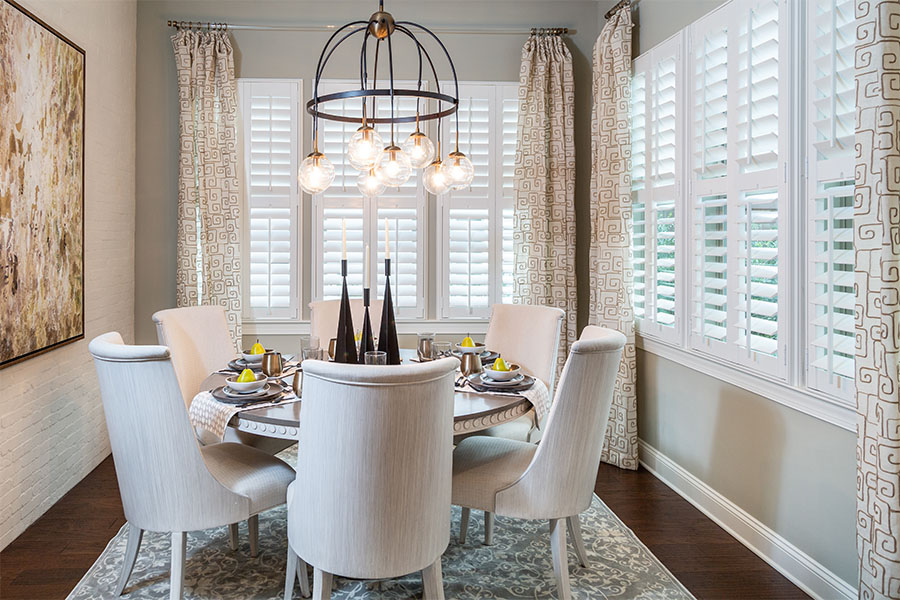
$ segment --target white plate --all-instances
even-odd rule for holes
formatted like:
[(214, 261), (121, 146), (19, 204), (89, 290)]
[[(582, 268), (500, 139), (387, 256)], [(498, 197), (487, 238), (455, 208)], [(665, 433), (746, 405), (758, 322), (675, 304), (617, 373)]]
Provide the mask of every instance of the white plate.
[(482, 373), (480, 376), (480, 383), (490, 387), (512, 387), (521, 384), (524, 380), (524, 375), (520, 373), (508, 381), (499, 381), (492, 379), (486, 374)]
[(252, 392), (238, 392), (231, 389), (227, 385), (223, 387), (223, 393), (227, 396), (235, 398), (251, 398), (265, 396), (272, 392), (272, 387), (268, 383), (260, 389)]

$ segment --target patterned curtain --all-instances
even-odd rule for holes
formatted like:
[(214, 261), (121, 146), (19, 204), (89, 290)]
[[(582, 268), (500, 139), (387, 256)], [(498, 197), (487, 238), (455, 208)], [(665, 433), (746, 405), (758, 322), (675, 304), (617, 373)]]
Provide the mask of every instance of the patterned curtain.
[(856, 58), (857, 122), (855, 143), (857, 156), (854, 219), (855, 239), (856, 339), (857, 447), (857, 544), (860, 578), (859, 597), (867, 599), (900, 598), (900, 394), (898, 390), (898, 367), (900, 363), (900, 202), (900, 63), (900, 3), (895, 0), (856, 0), (857, 34)]
[(523, 47), (519, 91), (519, 110), (514, 178), (515, 191), (514, 230), (515, 275), (514, 302), (558, 307), (566, 311), (561, 330), (558, 369), (563, 366), (570, 345), (576, 340), (575, 213), (574, 80), (571, 54), (560, 36), (531, 35)]
[(591, 125), (592, 134), (590, 291), (589, 324), (612, 328), (625, 334), (627, 340), (618, 374), (602, 458), (606, 462), (623, 468), (638, 469), (636, 394), (636, 356), (634, 336), (633, 277), (631, 241), (632, 233), (630, 111), (631, 89), (631, 7), (625, 6), (612, 15), (600, 33), (593, 50), (593, 107)]
[(177, 307), (216, 304), (224, 307), (233, 338), (238, 346), (241, 342), (240, 219), (240, 192), (237, 174), (237, 152), (236, 127), (237, 109), (232, 46), (227, 33), (181, 30), (172, 37), (176, 62), (180, 107), (180, 143), (176, 292)]

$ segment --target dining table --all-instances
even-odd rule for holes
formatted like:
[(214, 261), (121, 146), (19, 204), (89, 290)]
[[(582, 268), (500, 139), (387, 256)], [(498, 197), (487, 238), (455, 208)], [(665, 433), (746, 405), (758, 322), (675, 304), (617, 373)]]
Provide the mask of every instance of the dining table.
[[(532, 408), (532, 402), (524, 396), (514, 394), (492, 393), (482, 393), (467, 389), (456, 388), (454, 395), (454, 435), (473, 433), (516, 419), (528, 413)], [(233, 415), (228, 425), (238, 430), (266, 437), (282, 439), (298, 439), (302, 399), (274, 405), (243, 410)], [(203, 381), (201, 389), (210, 390), (224, 384), (228, 375), (216, 372), (210, 375)], [(416, 358), (416, 350), (400, 349), (402, 363), (413, 362)], [(540, 381), (536, 381), (536, 385), (543, 385)]]

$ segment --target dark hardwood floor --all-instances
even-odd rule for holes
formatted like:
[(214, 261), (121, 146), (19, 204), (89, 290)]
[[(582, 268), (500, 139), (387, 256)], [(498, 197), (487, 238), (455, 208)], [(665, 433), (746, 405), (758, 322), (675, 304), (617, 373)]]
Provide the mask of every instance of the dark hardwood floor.
[[(598, 494), (687, 588), (700, 599), (738, 599), (771, 600), (807, 598), (804, 593), (645, 470), (629, 472), (601, 464), (596, 487)], [(112, 459), (108, 458), (0, 554), (0, 597), (4, 600), (37, 600), (64, 599), (123, 524), (124, 520)]]

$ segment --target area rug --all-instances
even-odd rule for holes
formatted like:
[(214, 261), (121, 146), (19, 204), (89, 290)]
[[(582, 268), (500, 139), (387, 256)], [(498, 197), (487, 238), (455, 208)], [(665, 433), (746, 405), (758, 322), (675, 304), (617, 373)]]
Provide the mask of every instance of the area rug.
[[(496, 517), (493, 546), (483, 546), (483, 520), (480, 512), (473, 511), (466, 544), (458, 544), (460, 509), (452, 508), (451, 540), (442, 560), (444, 590), (447, 599), (472, 599), (557, 598), (557, 590), (552, 567), (548, 522)], [(259, 556), (250, 559), (246, 523), (240, 525), (241, 544), (235, 552), (229, 549), (227, 527), (188, 533), (184, 599), (242, 599), (263, 600), (282, 598), (286, 556), (286, 508), (282, 506), (259, 515)], [(569, 560), (571, 585), (574, 599), (599, 599), (686, 600), (694, 597), (596, 495), (589, 509), (580, 517), (590, 564), (587, 568), (579, 566), (570, 541)], [(170, 535), (145, 532), (135, 567), (121, 599), (168, 599)], [(127, 527), (121, 528), (69, 596), (69, 600), (112, 598), (127, 540)], [(332, 598), (397, 600), (422, 597), (422, 582), (418, 572), (407, 576), (378, 583), (335, 578)], [(297, 584), (294, 598), (301, 597)], [(293, 463), (289, 452), (284, 458)]]

